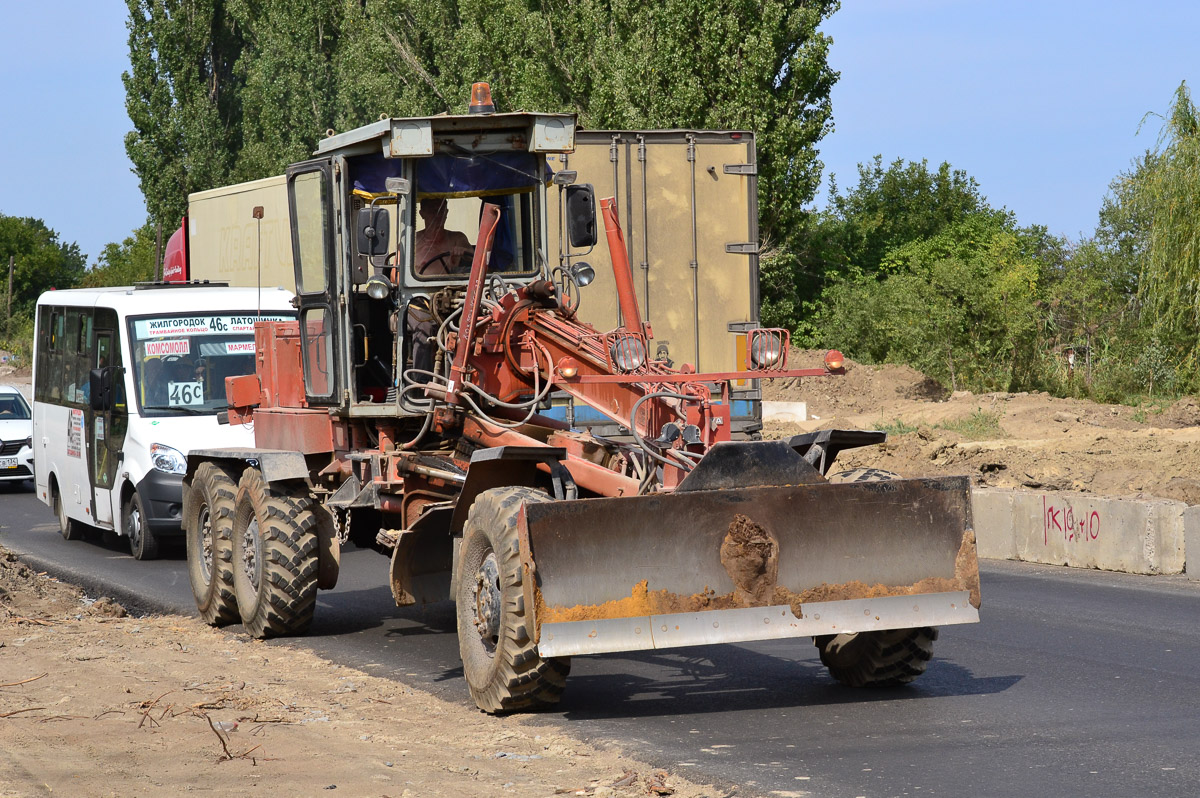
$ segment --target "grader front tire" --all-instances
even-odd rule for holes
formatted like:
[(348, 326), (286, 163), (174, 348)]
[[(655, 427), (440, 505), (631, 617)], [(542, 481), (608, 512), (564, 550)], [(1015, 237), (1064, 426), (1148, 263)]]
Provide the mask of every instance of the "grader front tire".
[(257, 638), (301, 634), (307, 631), (313, 617), (317, 595), (318, 552), (317, 519), (311, 508), (311, 499), (303, 489), (269, 486), (257, 468), (248, 468), (240, 479), (236, 496), (233, 530), (234, 590), (240, 615), (247, 632)]
[(569, 658), (541, 658), (533, 641), (524, 604), (523, 575), (519, 560), (517, 521), (522, 504), (551, 501), (546, 494), (524, 486), (487, 490), (474, 500), (464, 527), (456, 603), (460, 652), (469, 692), (480, 709), (491, 714), (554, 707), (562, 696), (570, 666)]
[[(938, 629), (929, 627), (924, 627), (822, 636), (814, 639), (820, 653), (821, 660), (832, 676), (842, 684), (853, 687), (888, 687), (909, 683), (924, 673), (932, 657), (933, 643), (938, 638)], [(838, 483), (887, 481), (900, 479), (899, 475), (882, 469), (862, 467), (829, 475), (829, 482)]]
[(887, 687), (907, 684), (924, 673), (933, 654), (933, 642), (937, 639), (938, 629), (930, 627), (890, 630), (823, 636), (815, 639), (823, 663), (833, 677), (843, 684), (852, 687)]

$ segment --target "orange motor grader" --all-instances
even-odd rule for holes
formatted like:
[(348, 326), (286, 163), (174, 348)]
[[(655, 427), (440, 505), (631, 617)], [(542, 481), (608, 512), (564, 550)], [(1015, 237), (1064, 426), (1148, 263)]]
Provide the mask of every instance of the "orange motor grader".
[[(256, 324), (257, 374), (227, 379), (228, 424), (254, 424), (255, 449), (193, 450), (188, 457), (184, 513), (190, 579), (201, 616), (212, 625), (240, 623), (257, 638), (304, 633), (313, 617), (317, 591), (336, 585), (342, 545), (370, 547), (390, 557), (389, 583), (398, 605), (453, 599), (466, 683), (479, 708), (491, 712), (538, 709), (558, 702), (574, 655), (811, 636), (834, 677), (852, 686), (906, 683), (924, 671), (938, 626), (978, 621), (979, 581), (967, 478), (905, 479), (874, 471), (835, 473), (831, 467), (841, 450), (883, 442), (881, 431), (821, 430), (778, 441), (733, 440), (729, 388), (736, 381), (786, 377), (832, 377), (842, 373), (842, 355), (830, 351), (821, 369), (790, 369), (784, 329), (745, 331), (746, 368), (706, 374), (650, 356), (653, 331), (641, 318), (614, 199), (599, 202), (619, 300), (621, 326), (604, 332), (580, 321), (575, 311), (594, 270), (582, 261), (547, 263), (547, 203), (565, 203), (563, 235), (584, 252), (598, 242), (595, 191), (566, 170), (552, 171), (546, 154), (571, 152), (576, 122), (570, 114), (482, 113), (385, 120), (324, 140), (314, 158), (286, 170), (299, 320)], [(546, 415), (551, 394), (565, 394), (611, 419), (621, 435), (600, 436)]]

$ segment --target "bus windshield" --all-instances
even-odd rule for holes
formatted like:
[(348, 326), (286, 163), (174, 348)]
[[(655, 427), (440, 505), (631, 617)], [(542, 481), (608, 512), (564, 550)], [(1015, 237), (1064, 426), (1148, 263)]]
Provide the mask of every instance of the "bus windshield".
[(244, 314), (228, 313), (191, 313), (137, 318), (130, 322), (131, 333), (130, 344), (136, 397), (141, 410), (149, 415), (212, 414), (226, 409), (225, 377), (255, 373), (255, 346), (253, 326), (256, 321), (291, 321), (295, 316), (277, 313), (257, 315), (252, 311)]

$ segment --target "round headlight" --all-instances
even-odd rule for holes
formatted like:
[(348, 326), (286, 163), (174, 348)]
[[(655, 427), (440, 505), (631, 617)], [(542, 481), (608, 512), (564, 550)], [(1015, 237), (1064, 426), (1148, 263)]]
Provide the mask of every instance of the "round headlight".
[(389, 296), (392, 290), (392, 285), (389, 279), (385, 276), (381, 274), (377, 274), (370, 277), (366, 284), (366, 292), (369, 297), (374, 300), (381, 300)]
[(628, 336), (619, 339), (612, 344), (610, 351), (611, 358), (617, 369), (623, 372), (630, 372), (640, 368), (646, 361), (646, 349), (642, 339), (632, 336)]
[(753, 366), (760, 369), (773, 366), (779, 362), (782, 352), (782, 343), (780, 338), (773, 335), (755, 335), (750, 346), (750, 359)]
[(571, 268), (571, 275), (577, 286), (582, 287), (589, 285), (595, 279), (595, 269), (585, 262), (580, 262), (575, 264)]

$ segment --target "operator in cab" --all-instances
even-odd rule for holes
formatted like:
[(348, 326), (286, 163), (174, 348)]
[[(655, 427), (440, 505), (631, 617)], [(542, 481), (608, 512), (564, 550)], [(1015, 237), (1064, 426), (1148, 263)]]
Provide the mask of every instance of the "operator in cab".
[(418, 276), (432, 276), (463, 272), (464, 263), (468, 266), (474, 254), (474, 248), (465, 234), (459, 231), (449, 230), (445, 227), (448, 211), (447, 199), (442, 198), (426, 198), (421, 200), (418, 209), (425, 227), (415, 233), (415, 247), (414, 264)]

